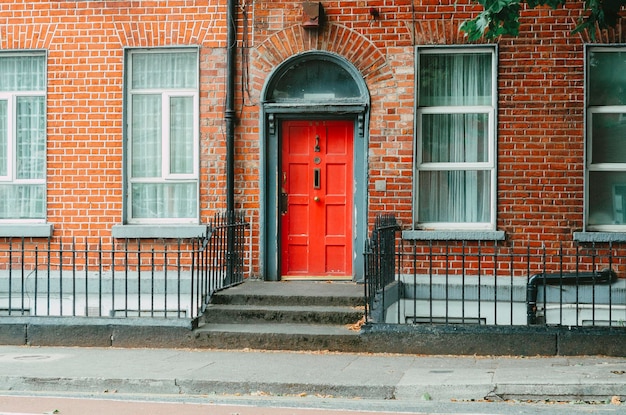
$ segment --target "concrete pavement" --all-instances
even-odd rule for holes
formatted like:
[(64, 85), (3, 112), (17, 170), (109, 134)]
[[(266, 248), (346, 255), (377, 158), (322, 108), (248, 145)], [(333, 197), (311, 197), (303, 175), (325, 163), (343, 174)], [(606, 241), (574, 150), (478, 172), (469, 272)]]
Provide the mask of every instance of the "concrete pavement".
[(328, 352), (233, 351), (176, 349), (61, 348), (52, 347), (0, 346), (0, 393), (63, 392), (110, 394), (146, 394), (204, 396), (213, 395), (270, 396), (312, 396), (343, 398), (446, 401), (527, 399), (538, 400), (563, 400), (626, 401), (626, 358), (608, 357), (491, 357), (332, 353)]

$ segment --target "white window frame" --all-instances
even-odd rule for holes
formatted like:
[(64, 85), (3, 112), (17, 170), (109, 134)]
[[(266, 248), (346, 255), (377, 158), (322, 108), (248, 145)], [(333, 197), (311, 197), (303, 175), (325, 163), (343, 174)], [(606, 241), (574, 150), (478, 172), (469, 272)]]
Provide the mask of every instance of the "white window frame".
[[(40, 218), (0, 218), (0, 224), (15, 223), (45, 223), (47, 215), (47, 192), (46, 179), (47, 175), (40, 179), (21, 179), (17, 178), (16, 154), (17, 138), (17, 130), (16, 121), (17, 113), (16, 109), (17, 105), (17, 101), (19, 97), (43, 97), (45, 102), (47, 91), (47, 65), (44, 64), (44, 72), (46, 81), (43, 90), (19, 91), (10, 92), (6, 91), (0, 91), (0, 101), (7, 101), (7, 131), (8, 137), (3, 137), (8, 140), (7, 153), (7, 171), (6, 175), (0, 175), (0, 184), (4, 185), (8, 184), (15, 185), (44, 185), (44, 199), (42, 202), (44, 205), (44, 217)], [(42, 57), (46, 61), (46, 52), (9, 52), (7, 53), (0, 53), (0, 58), (12, 56), (35, 56)], [(44, 123), (47, 123), (47, 106), (44, 104)], [(47, 158), (44, 154), (43, 160), (44, 166), (42, 170), (47, 171), (46, 162)], [(47, 149), (47, 136), (45, 139)]]
[(15, 163), (16, 154), (13, 152), (16, 145), (15, 121), (14, 110), (17, 100), (13, 93), (0, 92), (0, 101), (7, 101), (7, 135), (9, 136), (2, 139), (7, 141), (7, 170), (5, 175), (0, 175), (0, 183), (13, 183), (15, 176), (16, 178)]
[[(127, 141), (126, 150), (127, 161), (126, 166), (126, 207), (125, 212), (126, 222), (130, 224), (198, 224), (200, 219), (199, 148), (199, 100), (200, 90), (199, 51), (197, 47), (189, 48), (171, 48), (141, 49), (129, 50), (127, 54), (127, 77), (126, 82), (127, 86), (125, 90), (127, 107), (126, 115), (127, 119), (126, 126)], [(161, 131), (162, 136), (161, 149), (161, 177), (139, 178), (132, 177), (132, 165), (133, 157), (132, 148), (133, 132), (130, 126), (133, 118), (132, 95), (160, 95), (162, 108)], [(133, 89), (131, 81), (133, 55), (149, 53), (165, 53), (163, 52), (180, 53), (196, 52), (196, 88), (165, 88), (157, 90), (153, 89)], [(192, 218), (133, 218), (132, 186), (136, 183), (150, 184), (148, 183), (163, 184), (169, 183), (195, 183), (196, 189), (196, 216)], [(186, 174), (175, 174), (170, 171), (170, 108), (171, 98), (192, 97), (194, 102), (193, 107), (193, 172)]]
[[(415, 91), (416, 110), (415, 114), (415, 135), (414, 182), (413, 186), (414, 190), (413, 209), (414, 225), (415, 229), (436, 231), (443, 230), (496, 230), (496, 198), (497, 192), (496, 145), (497, 135), (496, 131), (497, 97), (497, 51), (495, 45), (484, 46), (461, 47), (455, 46), (417, 46), (415, 56), (415, 72), (416, 76)], [(474, 53), (491, 53), (492, 92), (490, 105), (468, 106), (436, 106), (420, 107), (419, 100), (419, 91), (420, 56), (424, 54), (436, 54), (439, 53), (447, 54), (456, 53)], [(484, 171), (489, 172), (490, 182), (490, 222), (426, 222), (420, 221), (419, 214), (420, 188), (420, 172), (429, 171), (454, 171), (452, 170), (473, 171)], [(421, 141), (422, 121), (423, 116), (429, 114), (488, 114), (488, 157), (486, 162), (441, 163), (431, 162), (422, 162), (423, 158)]]

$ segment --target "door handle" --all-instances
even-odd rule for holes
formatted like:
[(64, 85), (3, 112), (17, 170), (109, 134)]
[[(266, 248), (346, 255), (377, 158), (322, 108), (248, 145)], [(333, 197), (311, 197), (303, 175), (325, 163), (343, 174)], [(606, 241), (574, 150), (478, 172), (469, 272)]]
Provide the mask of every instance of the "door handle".
[(288, 194), (285, 192), (281, 192), (280, 197), (280, 213), (281, 215), (285, 215), (287, 213), (288, 209)]
[(285, 215), (287, 213), (288, 209), (288, 194), (285, 190), (285, 185), (287, 182), (287, 176), (286, 172), (282, 172), (282, 183), (280, 196), (279, 201), (279, 210), (281, 215)]
[(316, 196), (312, 199), (316, 202), (319, 202), (320, 200), (321, 199), (317, 196)]

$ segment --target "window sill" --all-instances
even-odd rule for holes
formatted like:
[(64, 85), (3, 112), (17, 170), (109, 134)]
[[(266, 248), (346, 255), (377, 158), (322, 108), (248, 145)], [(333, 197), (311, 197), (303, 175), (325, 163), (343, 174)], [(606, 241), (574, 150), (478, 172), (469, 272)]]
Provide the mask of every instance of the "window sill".
[(626, 232), (574, 232), (573, 235), (574, 241), (582, 243), (597, 243), (620, 242), (626, 242)]
[(10, 224), (0, 224), (0, 237), (30, 237), (51, 238), (53, 231), (53, 225), (48, 223), (12, 223)]
[(206, 225), (114, 225), (112, 228), (112, 237), (122, 239), (141, 238), (160, 239), (183, 239), (200, 237), (206, 235)]
[(432, 240), (455, 240), (488, 241), (500, 241), (505, 240), (506, 236), (504, 231), (473, 231), (469, 230), (457, 231), (434, 231), (412, 230), (406, 230), (402, 232), (402, 238), (406, 240), (421, 240), (425, 241)]

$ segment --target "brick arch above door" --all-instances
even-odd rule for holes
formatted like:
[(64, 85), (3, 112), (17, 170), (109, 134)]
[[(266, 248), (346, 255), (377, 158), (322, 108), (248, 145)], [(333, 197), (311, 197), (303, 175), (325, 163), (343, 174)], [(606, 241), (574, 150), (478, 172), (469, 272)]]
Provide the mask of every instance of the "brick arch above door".
[(261, 90), (267, 74), (287, 59), (298, 54), (311, 51), (331, 52), (344, 57), (349, 60), (369, 83), (376, 83), (385, 81), (393, 78), (393, 74), (382, 51), (370, 40), (358, 32), (338, 24), (329, 24), (321, 32), (305, 30), (299, 25), (292, 26), (270, 36), (250, 51), (251, 72), (256, 72), (257, 76), (251, 77), (259, 83), (255, 89)]

